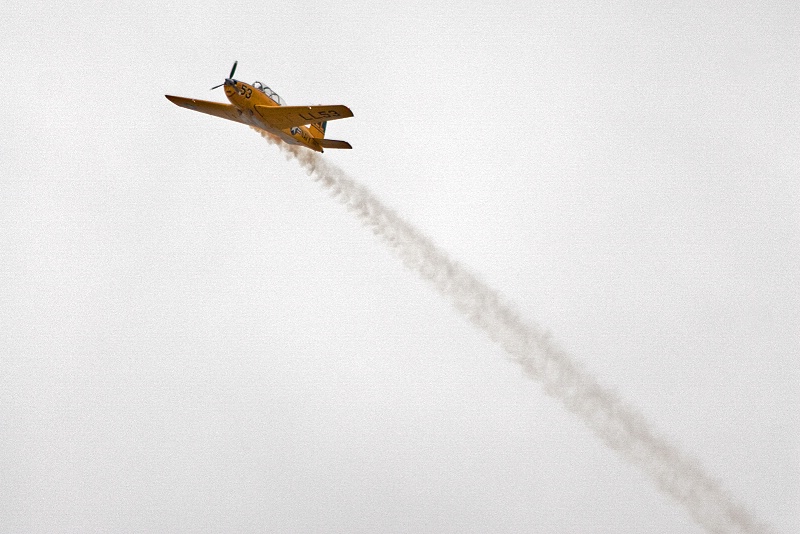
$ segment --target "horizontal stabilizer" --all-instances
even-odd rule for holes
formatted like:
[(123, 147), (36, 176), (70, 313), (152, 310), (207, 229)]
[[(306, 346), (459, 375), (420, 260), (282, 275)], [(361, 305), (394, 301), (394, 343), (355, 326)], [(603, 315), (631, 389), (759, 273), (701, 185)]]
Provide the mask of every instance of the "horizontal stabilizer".
[(348, 142), (339, 140), (328, 139), (320, 138), (315, 140), (322, 148), (341, 149), (352, 149), (352, 146)]
[(352, 117), (353, 113), (349, 108), (343, 105), (331, 105), (327, 106), (323, 105), (313, 106), (268, 106), (258, 105), (254, 108), (268, 124), (278, 129), (284, 130), (289, 128), (296, 127), (338, 119)]

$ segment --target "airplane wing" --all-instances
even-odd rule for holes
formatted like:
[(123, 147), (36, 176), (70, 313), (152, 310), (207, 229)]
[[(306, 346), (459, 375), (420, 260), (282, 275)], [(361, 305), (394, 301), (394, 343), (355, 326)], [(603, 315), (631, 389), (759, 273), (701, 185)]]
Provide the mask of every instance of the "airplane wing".
[(236, 107), (230, 104), (226, 104), (215, 102), (165, 95), (167, 99), (179, 106), (192, 110), (197, 111), (222, 118), (241, 123), (246, 124), (241, 118), (241, 111)]
[(343, 105), (333, 105), (327, 106), (323, 105), (311, 106), (267, 106), (257, 105), (255, 108), (265, 121), (274, 127), (281, 130), (293, 127), (352, 117), (353, 113), (349, 108)]

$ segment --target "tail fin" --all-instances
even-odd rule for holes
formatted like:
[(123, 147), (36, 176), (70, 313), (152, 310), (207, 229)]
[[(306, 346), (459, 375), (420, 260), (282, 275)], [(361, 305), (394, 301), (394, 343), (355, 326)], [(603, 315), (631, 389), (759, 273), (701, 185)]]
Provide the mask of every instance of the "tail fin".
[(325, 135), (327, 125), (327, 121), (320, 123), (314, 123), (309, 125), (309, 130), (313, 137), (317, 139), (322, 139)]

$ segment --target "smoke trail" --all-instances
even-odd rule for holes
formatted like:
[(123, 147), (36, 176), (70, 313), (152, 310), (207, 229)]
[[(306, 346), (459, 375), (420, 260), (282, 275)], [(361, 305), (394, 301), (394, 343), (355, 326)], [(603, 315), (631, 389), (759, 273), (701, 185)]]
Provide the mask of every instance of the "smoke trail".
[(660, 489), (686, 507), (695, 521), (710, 532), (766, 532), (768, 528), (758, 523), (720, 487), (719, 483), (662, 438), (654, 434), (639, 413), (625, 404), (612, 392), (599, 385), (595, 379), (582, 369), (561, 349), (552, 342), (547, 332), (537, 325), (525, 322), (501, 296), (438, 248), (425, 236), (374, 197), (365, 187), (347, 177), (343, 171), (328, 163), (319, 155), (305, 148), (288, 145), (259, 130), (266, 139), (280, 148), (288, 159), (295, 159), (314, 179), (322, 184), (393, 250), (407, 266), (431, 282), (452, 304), (505, 349), (511, 360), (519, 364), (528, 375), (542, 383), (546, 393), (562, 401), (566, 408), (582, 419), (601, 440), (651, 477)]

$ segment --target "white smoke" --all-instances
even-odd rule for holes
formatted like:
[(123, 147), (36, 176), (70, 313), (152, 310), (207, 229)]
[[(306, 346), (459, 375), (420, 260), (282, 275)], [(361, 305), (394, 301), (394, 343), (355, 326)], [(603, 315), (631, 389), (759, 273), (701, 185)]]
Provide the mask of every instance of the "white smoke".
[(548, 333), (537, 325), (524, 321), (503, 298), (436, 246), (425, 236), (374, 197), (365, 187), (351, 179), (340, 169), (326, 162), (322, 157), (306, 148), (288, 145), (259, 130), (264, 137), (282, 150), (288, 159), (294, 159), (390, 247), (408, 267), (430, 281), (445, 298), (505, 349), (511, 360), (519, 364), (529, 376), (541, 382), (547, 394), (561, 400), (567, 409), (582, 419), (603, 442), (641, 469), (654, 480), (659, 489), (686, 507), (695, 521), (709, 532), (718, 533), (736, 532), (751, 533), (768, 531), (766, 526), (758, 523), (720, 487), (719, 483), (661, 437), (653, 433), (640, 414), (602, 386), (551, 340)]

